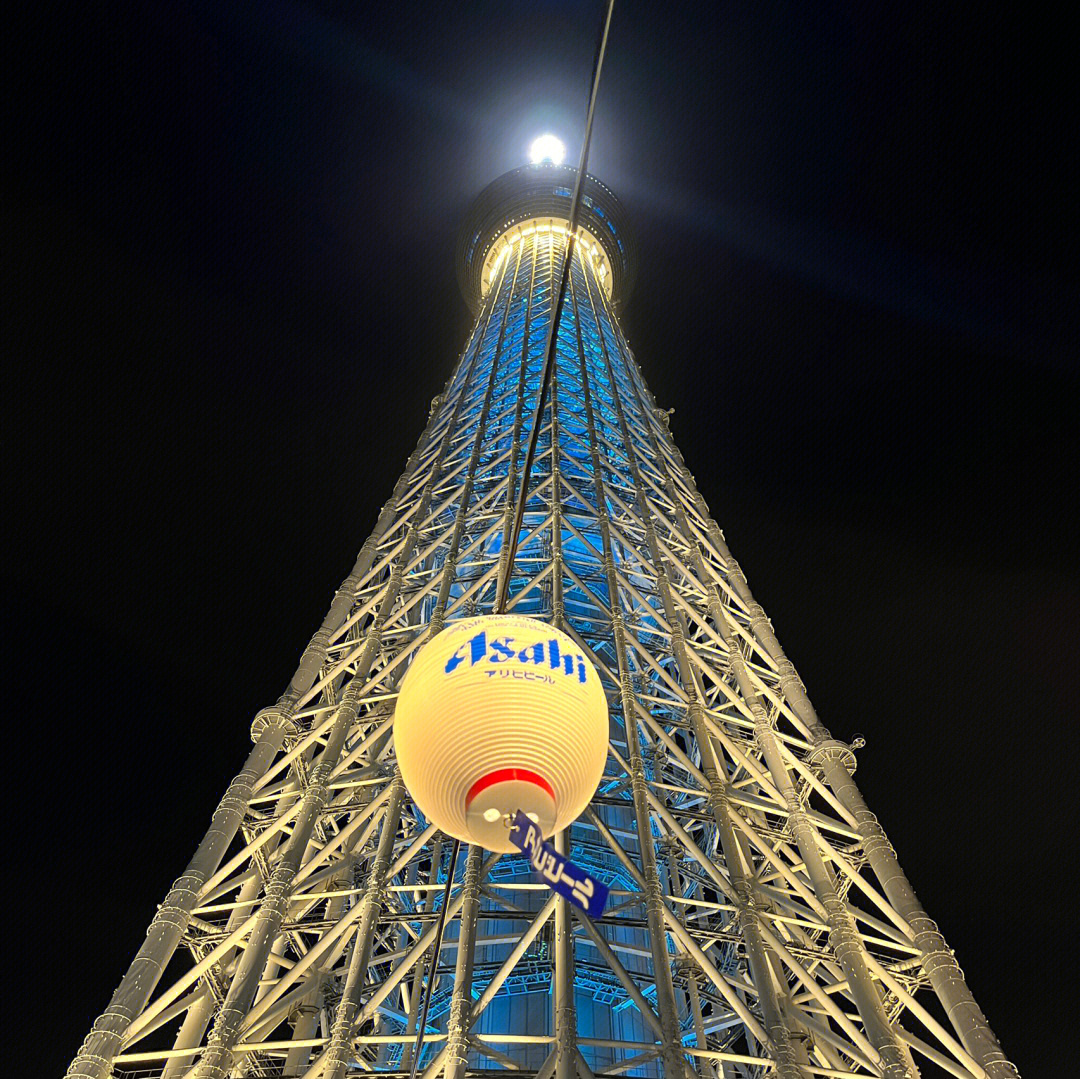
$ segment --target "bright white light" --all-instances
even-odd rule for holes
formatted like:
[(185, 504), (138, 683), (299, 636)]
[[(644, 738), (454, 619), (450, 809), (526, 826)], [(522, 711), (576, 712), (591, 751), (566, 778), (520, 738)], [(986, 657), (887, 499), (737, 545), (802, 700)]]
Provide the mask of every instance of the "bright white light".
[(490, 807), (483, 812), (483, 819), (490, 823), (498, 820), (501, 815), (500, 810), (494, 807)]
[(532, 163), (537, 164), (548, 162), (557, 165), (561, 164), (565, 157), (565, 145), (554, 134), (546, 133), (534, 139), (530, 147), (530, 159)]

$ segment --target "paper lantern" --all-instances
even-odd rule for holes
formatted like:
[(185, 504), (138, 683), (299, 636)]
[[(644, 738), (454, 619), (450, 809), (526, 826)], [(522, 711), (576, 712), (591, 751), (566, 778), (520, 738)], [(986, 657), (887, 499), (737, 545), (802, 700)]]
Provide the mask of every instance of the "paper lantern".
[(586, 807), (603, 774), (608, 744), (608, 707), (597, 671), (573, 639), (543, 622), (519, 616), (491, 615), (454, 622), (419, 651), (401, 684), (393, 723), (397, 759), (405, 785), (424, 815), (449, 835), (497, 851), (512, 851), (506, 818), (521, 809), (540, 825), (545, 838), (569, 825)]

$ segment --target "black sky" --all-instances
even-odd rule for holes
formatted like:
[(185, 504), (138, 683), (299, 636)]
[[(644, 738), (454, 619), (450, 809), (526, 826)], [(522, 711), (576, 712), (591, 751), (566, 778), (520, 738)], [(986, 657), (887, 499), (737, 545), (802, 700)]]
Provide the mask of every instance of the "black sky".
[[(453, 240), (466, 206), (488, 180), (523, 162), (530, 137), (549, 128), (566, 139), (576, 160), (598, 11), (594, 3), (387, 5), (270, 3), (39, 7), (10, 37), (20, 53), (5, 215), (7, 596), (14, 775), (32, 794), (9, 818), (10, 840), (27, 858), (28, 943), (59, 1071), (108, 997), (247, 748), (250, 717), (280, 694), (412, 448), (469, 329), (453, 271)], [(624, 200), (639, 236), (640, 269), (623, 325), (691, 469), (826, 722), (841, 739), (864, 733), (858, 776), (928, 910), (939, 922), (1006, 1049), (1028, 1075), (1048, 1074), (1059, 933), (1071, 911), (1065, 859), (1075, 855), (1073, 781), (1078, 589), (1074, 534), (1077, 316), (1075, 128), (1064, 105), (1074, 81), (1054, 27), (983, 5), (824, 3), (655, 4), (618, 0), (600, 96), (591, 167)]]

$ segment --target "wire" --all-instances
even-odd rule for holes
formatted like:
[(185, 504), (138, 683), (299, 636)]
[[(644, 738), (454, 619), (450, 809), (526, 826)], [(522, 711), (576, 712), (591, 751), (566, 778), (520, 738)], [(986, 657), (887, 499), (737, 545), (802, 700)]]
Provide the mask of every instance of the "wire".
[[(558, 291), (547, 333), (541, 382), (522, 474), (521, 488), (518, 496), (505, 574), (498, 584), (494, 613), (504, 614), (510, 579), (516, 557), (543, 412), (553, 373), (558, 328), (564, 306), (575, 242), (575, 235), (583, 185), (586, 172), (601, 69), (605, 53), (614, 4), (614, 0), (607, 1), (601, 22), (594, 62), (583, 143), (572, 197), (566, 250), (563, 258)], [(437, 976), (437, 971), (454, 873), (460, 850), (460, 840), (455, 838), (434, 941), (434, 955), (423, 1002), (411, 1066), (410, 1079), (416, 1079), (426, 1032), (427, 1018)]]
[(567, 244), (560, 275), (559, 287), (547, 333), (544, 363), (541, 375), (541, 384), (534, 413), (511, 534), (505, 575), (499, 580), (493, 614), (505, 613), (510, 581), (516, 557), (529, 489), (529, 481), (538, 442), (543, 413), (555, 364), (554, 359), (557, 342), (557, 330), (564, 307), (574, 249), (581, 196), (586, 172), (599, 82), (615, 0), (607, 0), (596, 51), (583, 143), (571, 203)]

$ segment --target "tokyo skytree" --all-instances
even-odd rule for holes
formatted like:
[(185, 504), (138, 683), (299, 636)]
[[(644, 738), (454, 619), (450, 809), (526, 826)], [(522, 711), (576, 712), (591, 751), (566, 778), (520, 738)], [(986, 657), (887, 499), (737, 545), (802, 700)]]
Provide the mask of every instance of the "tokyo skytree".
[[(626, 1076), (713, 1079), (837, 1076), (1016, 1077), (940, 931), (921, 906), (884, 831), (855, 783), (856, 750), (827, 731), (698, 488), (642, 373), (617, 319), (631, 292), (637, 255), (627, 212), (602, 181), (583, 177), (577, 218), (570, 211), (579, 170), (547, 160), (503, 174), (479, 195), (461, 228), (456, 270), (475, 322), (449, 380), (433, 399), (427, 426), (280, 698), (254, 715), (251, 753), (231, 780), (189, 863), (164, 896), (142, 946), (69, 1068), (69, 1076), (335, 1078), (366, 1073), (448, 1079), (509, 1074), (550, 1079)], [(603, 913), (590, 917), (535, 876), (526, 855), (455, 844), (415, 803), (396, 763), (393, 722), (399, 685), (421, 648), (454, 622), (499, 610), (503, 590), (506, 614), (537, 619), (568, 635), (601, 676), (611, 727), (604, 773), (587, 809), (553, 840), (559, 852), (610, 889)], [(547, 342), (573, 220), (577, 231), (547, 380)]]

